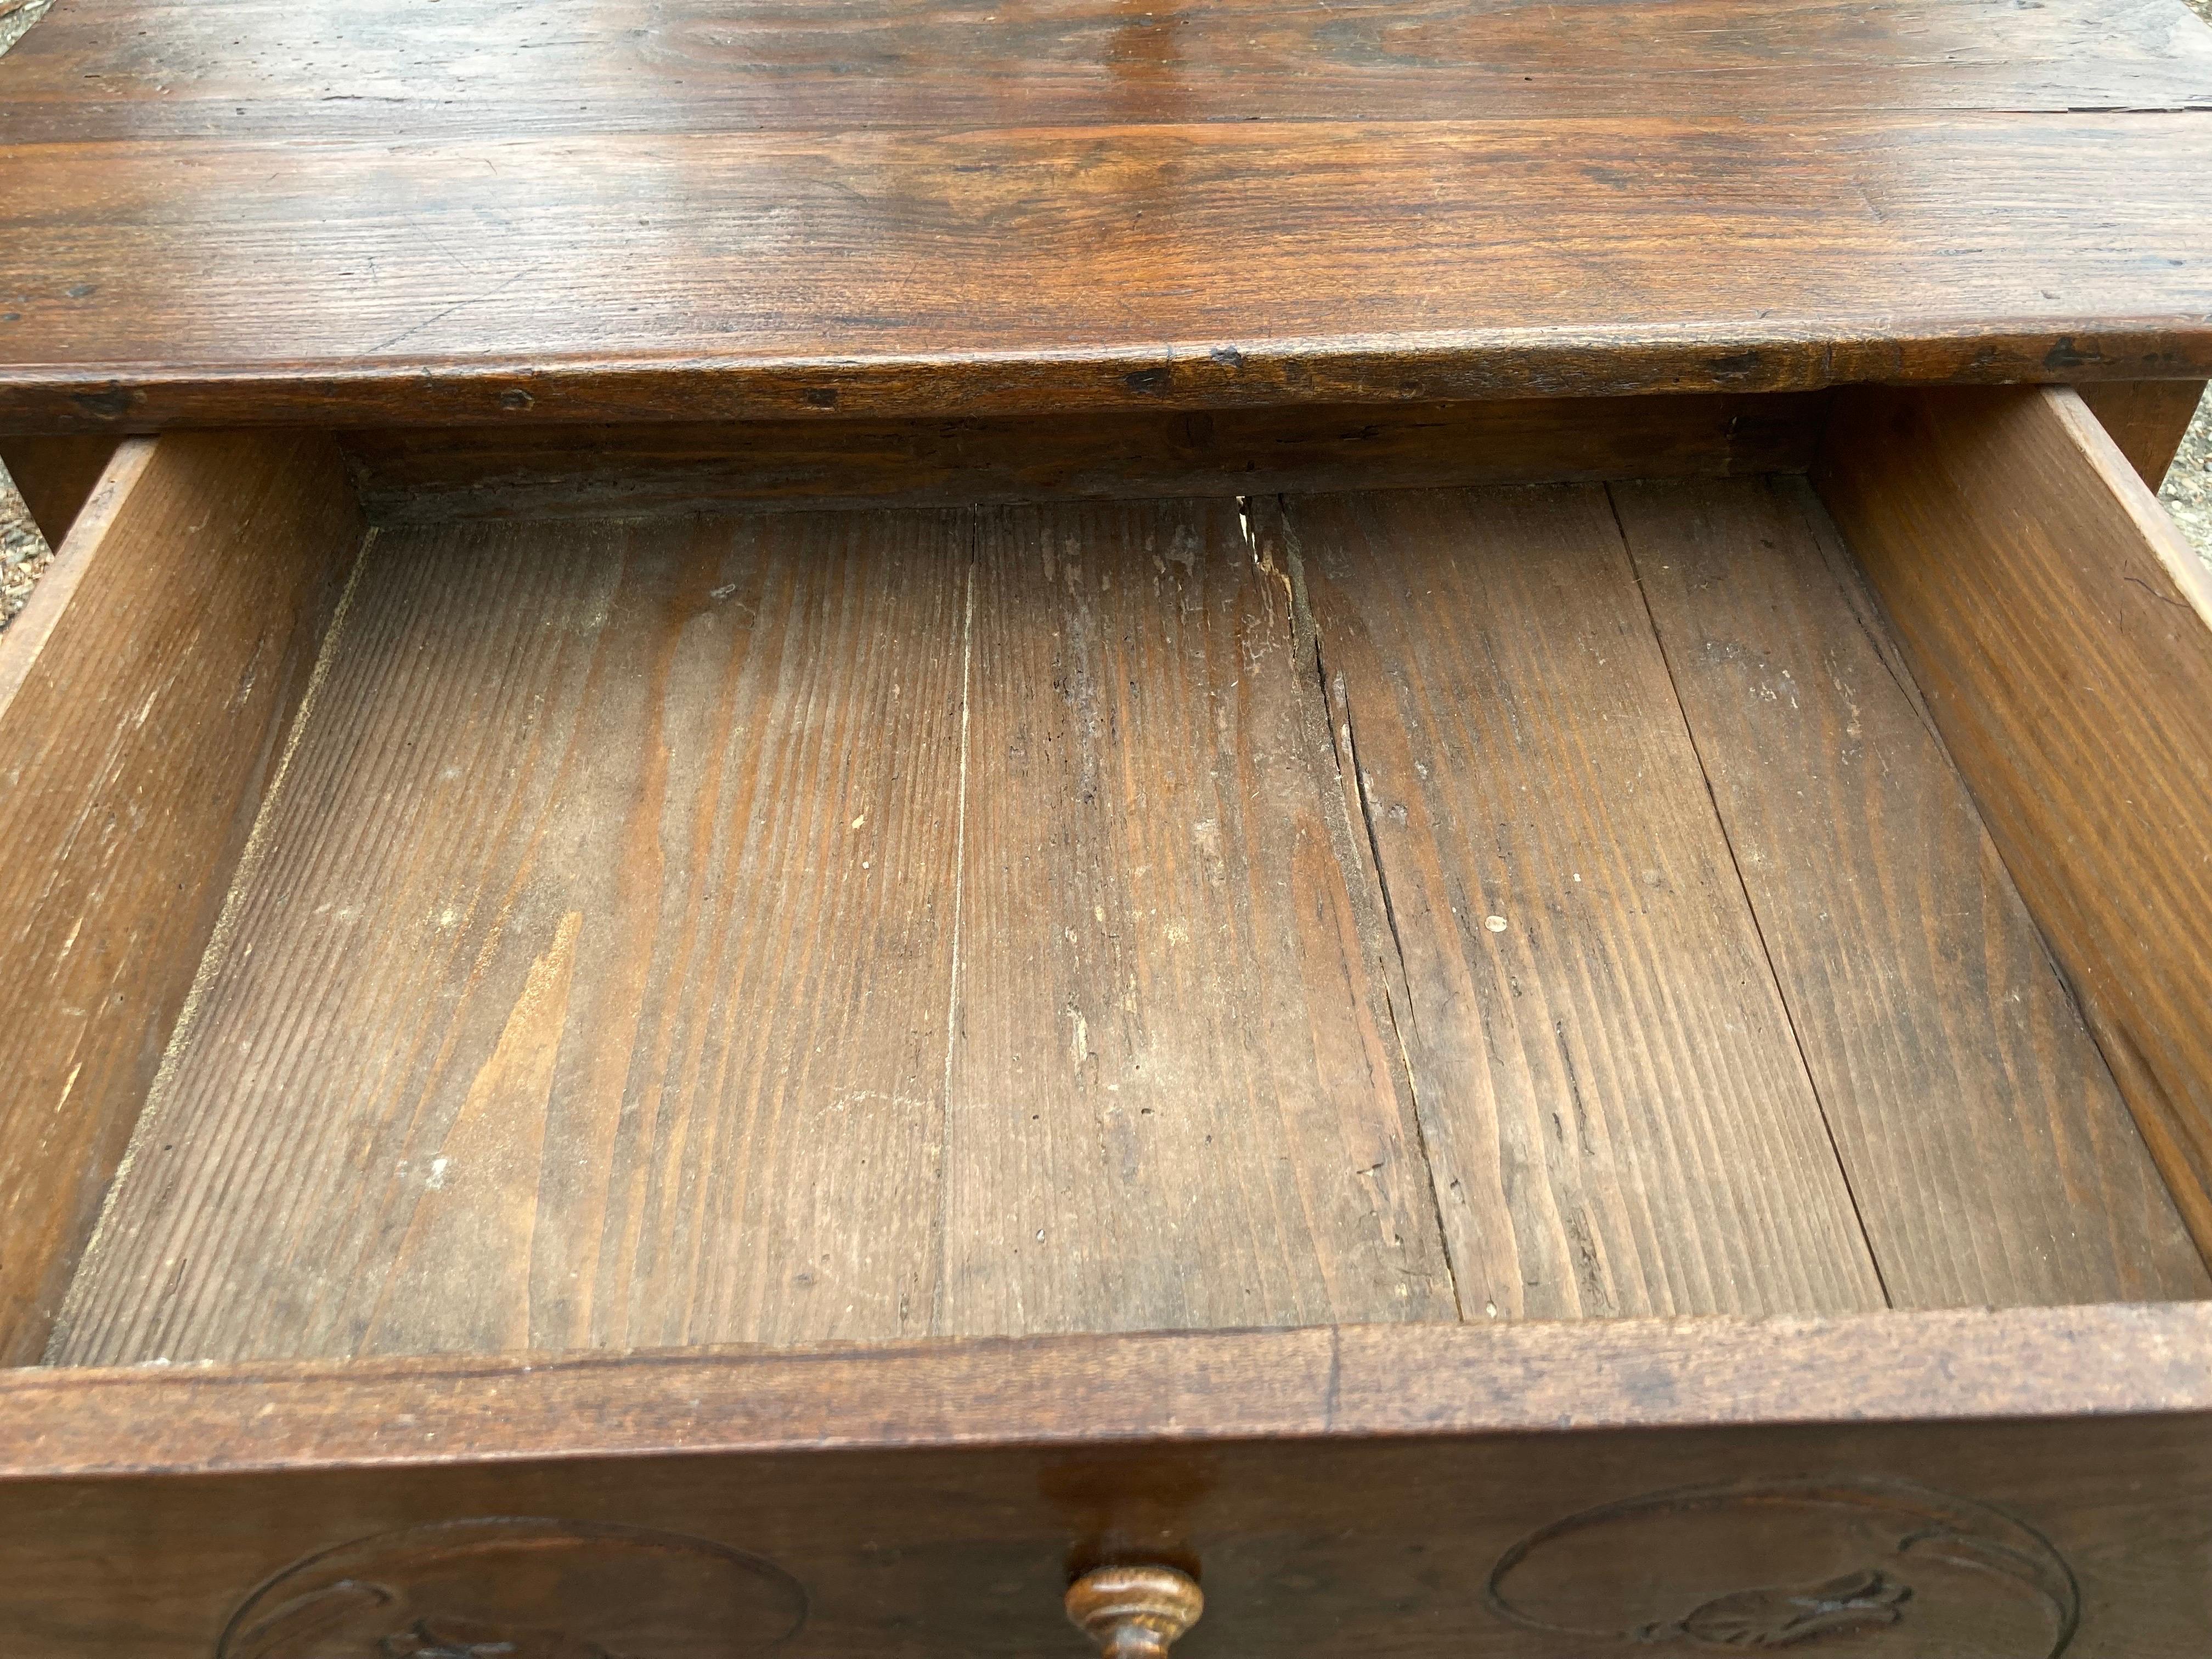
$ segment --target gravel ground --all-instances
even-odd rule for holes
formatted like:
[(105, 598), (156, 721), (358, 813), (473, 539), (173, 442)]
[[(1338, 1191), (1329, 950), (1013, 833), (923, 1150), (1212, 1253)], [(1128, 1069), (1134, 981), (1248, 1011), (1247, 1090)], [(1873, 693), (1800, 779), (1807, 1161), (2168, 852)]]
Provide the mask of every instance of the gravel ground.
[(2212, 395), (2207, 395), (2160, 492), (2160, 500), (2208, 563), (2212, 563)]
[[(2212, 563), (2212, 394), (2207, 394), (2160, 493), (2160, 498), (2206, 562)], [(2186, 0), (2191, 9), (2209, 23), (2212, 23), (2212, 0)]]
[(49, 8), (53, 0), (0, 0), (0, 52), (5, 52)]
[(0, 629), (3, 629), (25, 602), (32, 586), (51, 557), (46, 543), (32, 521), (3, 466), (0, 466)]

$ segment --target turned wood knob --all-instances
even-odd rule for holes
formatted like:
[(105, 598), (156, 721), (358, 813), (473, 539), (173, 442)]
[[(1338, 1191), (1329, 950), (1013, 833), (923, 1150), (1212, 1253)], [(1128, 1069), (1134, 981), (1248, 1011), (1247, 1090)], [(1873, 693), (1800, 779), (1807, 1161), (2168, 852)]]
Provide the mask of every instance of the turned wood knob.
[(1095, 1642), (1106, 1659), (1166, 1659), (1170, 1645), (1196, 1622), (1203, 1611), (1204, 1597), (1198, 1583), (1190, 1576), (1173, 1568), (1160, 1565), (1103, 1566), (1084, 1574), (1069, 1588), (1064, 1602), (1070, 1620)]

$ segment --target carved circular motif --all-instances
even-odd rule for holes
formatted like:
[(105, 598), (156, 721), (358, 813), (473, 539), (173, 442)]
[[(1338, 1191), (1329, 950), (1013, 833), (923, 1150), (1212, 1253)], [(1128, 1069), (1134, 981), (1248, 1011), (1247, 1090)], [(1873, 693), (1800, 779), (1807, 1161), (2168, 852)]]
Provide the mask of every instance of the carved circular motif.
[(1742, 1651), (1818, 1644), (1823, 1652), (1958, 1659), (2058, 1659), (2071, 1641), (2080, 1613), (2073, 1573), (2045, 1539), (2021, 1522), (1981, 1504), (1895, 1480), (1834, 1479), (1703, 1486), (1657, 1493), (1587, 1510), (1537, 1531), (1506, 1553), (1492, 1571), (1485, 1593), (1492, 1611), (1512, 1624), (1591, 1643)]
[(701, 1538), (625, 1526), (544, 1519), (499, 1517), (453, 1521), (369, 1536), (304, 1559), (262, 1584), (235, 1612), (219, 1642), (216, 1659), (735, 1659), (768, 1652), (798, 1631), (806, 1614), (802, 1587), (774, 1564)]

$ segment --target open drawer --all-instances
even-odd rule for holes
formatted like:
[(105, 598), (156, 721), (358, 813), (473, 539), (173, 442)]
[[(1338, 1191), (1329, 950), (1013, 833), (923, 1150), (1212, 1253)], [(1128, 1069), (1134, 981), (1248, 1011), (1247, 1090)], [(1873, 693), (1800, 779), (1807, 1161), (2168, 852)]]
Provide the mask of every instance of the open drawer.
[[(0, 1646), (38, 1659), (692, 1659), (692, 1656), (1080, 1653), (1060, 1598), (1094, 1568), (1167, 1567), (1204, 1584), (1187, 1655), (1578, 1656), (1638, 1650), (2201, 1659), (2212, 1616), (2212, 599), (2203, 572), (2074, 392), (1856, 390), (1724, 416), (1743, 441), (1711, 468), (1618, 428), (1546, 483), (1481, 483), (1409, 426), (1364, 475), (1310, 460), (1108, 490), (1112, 446), (971, 492), (936, 453), (907, 504), (677, 514), (636, 477), (574, 489), (429, 442), (190, 433), (125, 442), (0, 657), (0, 922), (12, 983), (0, 1044)], [(1158, 1648), (1134, 1591), (1117, 1653)]]

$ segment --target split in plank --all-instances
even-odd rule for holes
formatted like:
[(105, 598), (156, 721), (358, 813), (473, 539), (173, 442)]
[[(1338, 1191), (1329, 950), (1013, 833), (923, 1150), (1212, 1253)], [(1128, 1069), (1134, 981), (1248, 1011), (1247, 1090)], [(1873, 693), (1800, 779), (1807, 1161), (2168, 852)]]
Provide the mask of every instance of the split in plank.
[(1302, 570), (1346, 773), (1355, 775), (1411, 997), (1401, 1029), (1465, 1306), (1504, 1316), (1836, 1310), (1883, 1305), (1879, 1283), (1601, 487), (1292, 497), (1273, 532)]
[(376, 532), (165, 1071), (50, 1351), (58, 1361), (300, 1357), (1495, 1317), (1743, 1313), (2204, 1295), (2210, 1289), (1958, 781), (1801, 484), (1713, 482), (1316, 495), (1225, 501), (441, 526)]
[(1297, 690), (1287, 596), (1251, 562), (1231, 504), (975, 514), (811, 514), (641, 525), (498, 526), (386, 534), (371, 547), (288, 777), (234, 895), (225, 942), (77, 1284), (56, 1357), (77, 1361), (801, 1340), (926, 1333), (1449, 1317), (1455, 1310), (1421, 1161), (1325, 834), (1334, 782), (1285, 729)]

